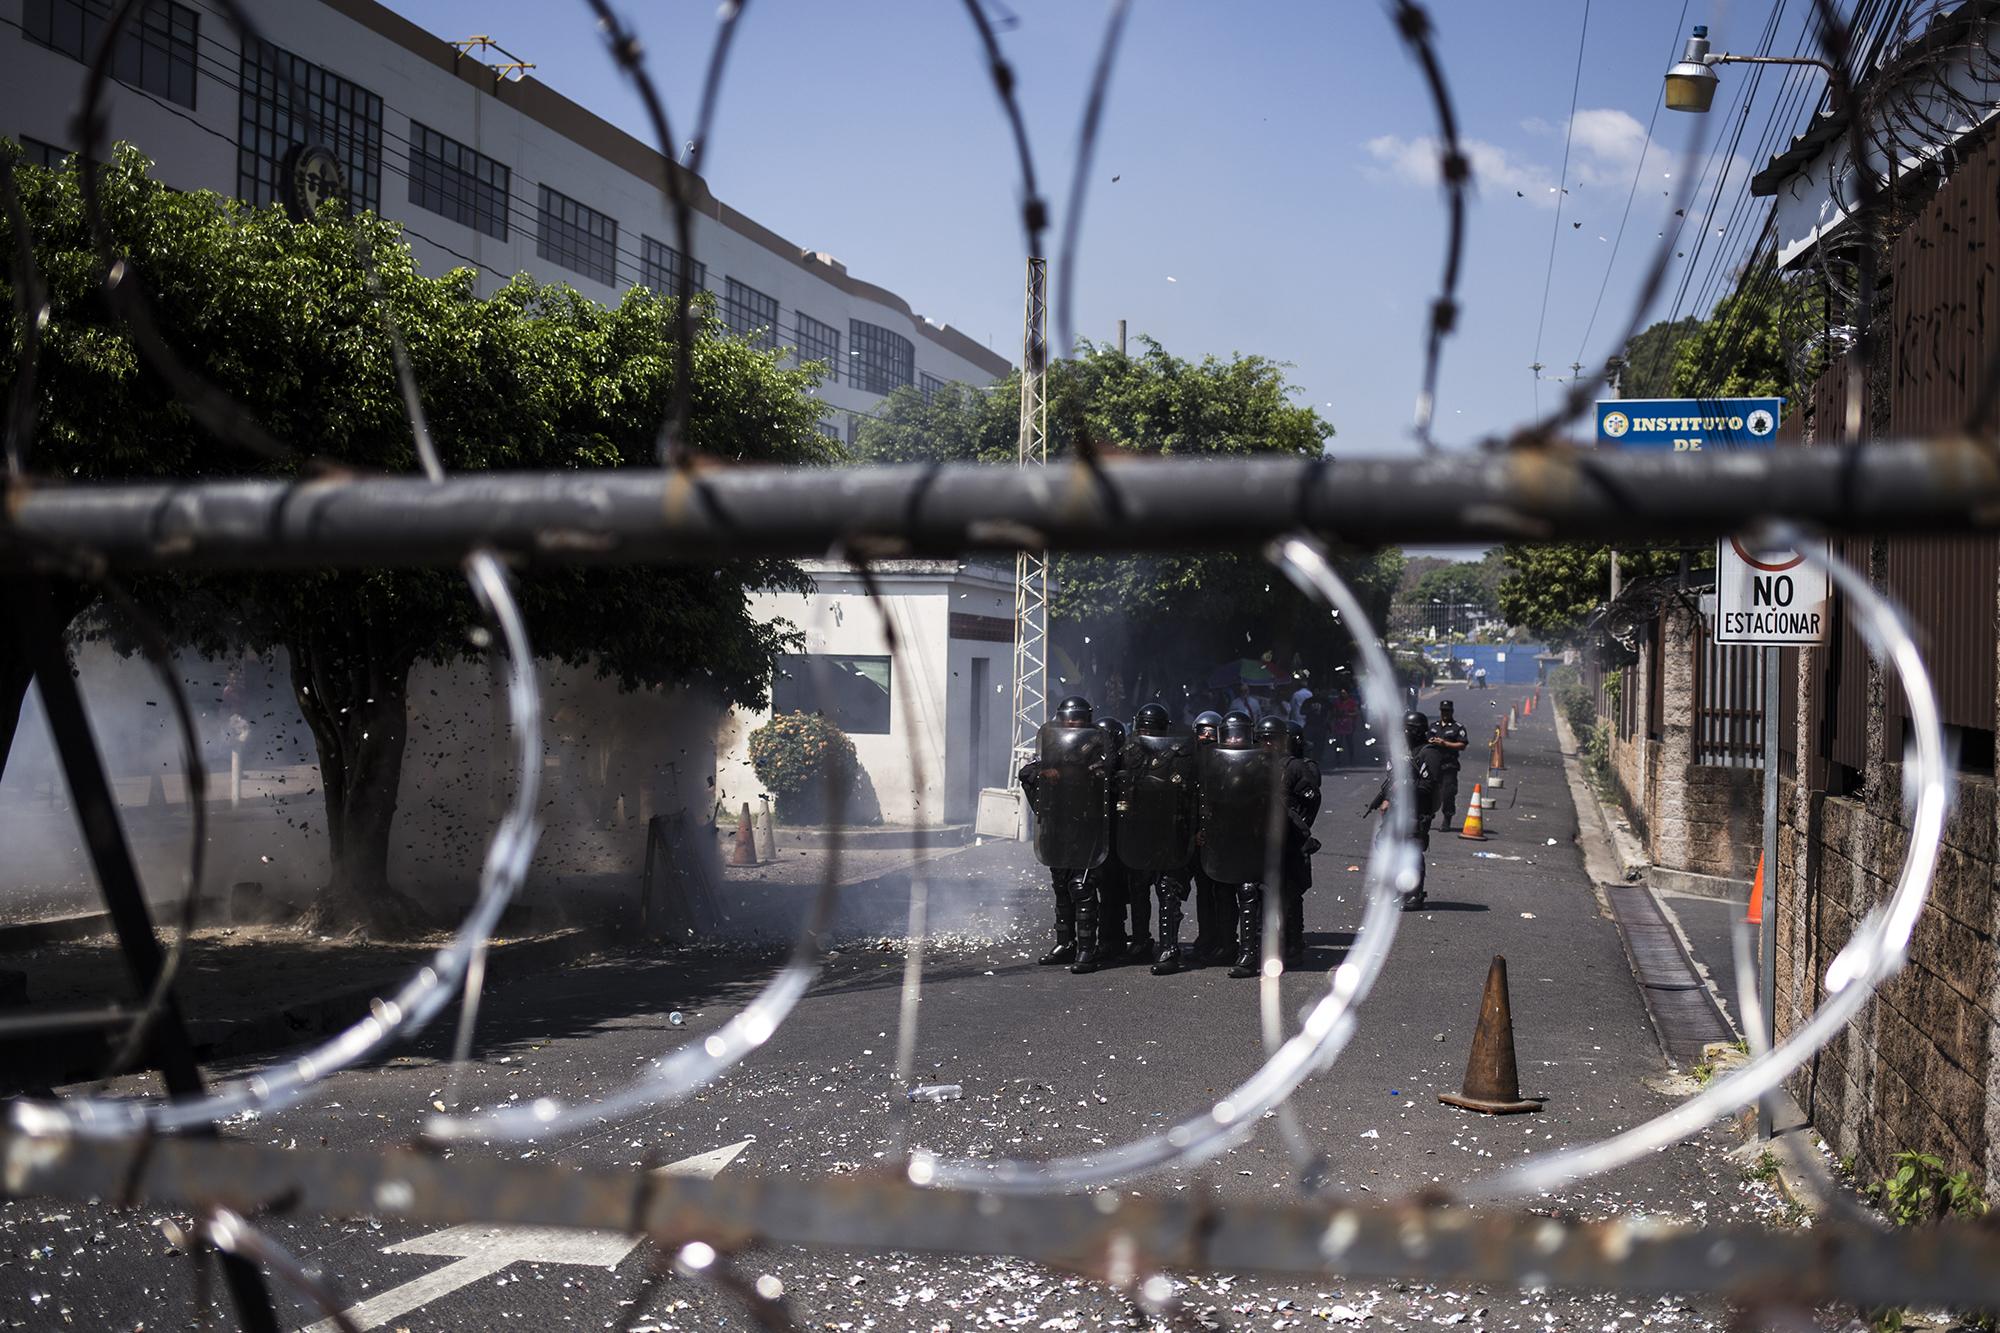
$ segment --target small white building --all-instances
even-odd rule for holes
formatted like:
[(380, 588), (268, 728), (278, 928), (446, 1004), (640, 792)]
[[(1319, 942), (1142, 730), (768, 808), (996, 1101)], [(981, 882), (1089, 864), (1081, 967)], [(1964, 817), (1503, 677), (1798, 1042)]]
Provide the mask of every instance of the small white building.
[[(930, 826), (972, 823), (981, 788), (1008, 785), (1012, 702), (1013, 570), (1000, 564), (946, 560), (885, 562), (872, 569), (881, 600), (872, 601), (860, 575), (844, 564), (805, 562), (815, 586), (810, 594), (765, 592), (754, 595), (751, 612), (761, 621), (781, 617), (805, 632), (804, 652), (781, 657), (770, 710), (735, 710), (724, 719), (717, 740), (716, 795), (725, 813), (765, 792), (749, 763), (748, 736), (776, 713), (823, 711), (852, 738), (864, 779), (851, 819)], [(884, 616), (893, 627), (896, 649), (892, 657)]]

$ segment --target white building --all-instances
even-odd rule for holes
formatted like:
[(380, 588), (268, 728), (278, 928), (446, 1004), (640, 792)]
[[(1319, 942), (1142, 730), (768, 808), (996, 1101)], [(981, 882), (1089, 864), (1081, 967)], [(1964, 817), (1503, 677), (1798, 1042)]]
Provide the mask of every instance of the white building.
[[(873, 569), (880, 602), (872, 602), (860, 576), (844, 565), (808, 563), (816, 587), (812, 593), (763, 593), (753, 599), (752, 611), (761, 621), (781, 616), (805, 632), (804, 653), (781, 658), (772, 698), (775, 712), (823, 712), (852, 738), (866, 782), (851, 815), (896, 824), (971, 824), (981, 788), (1007, 786), (1011, 738), (1013, 609), (1013, 567), (950, 560), (885, 562)], [(727, 717), (717, 741), (717, 798), (727, 812), (765, 792), (748, 763), (748, 736), (772, 714), (739, 710)], [(896, 652), (893, 659), (883, 617), (894, 629)]]
[[(635, 283), (672, 292), (682, 262), (659, 184), (668, 165), (656, 150), (529, 77), (509, 77), (372, 0), (290, 0), (246, 4), (267, 46), (247, 52), (218, 0), (151, 0), (125, 30), (106, 101), (110, 140), (132, 142), (155, 161), (157, 177), (179, 188), (206, 188), (261, 203), (286, 200), (298, 154), (317, 147), (340, 161), (352, 201), (401, 223), (424, 272), (476, 266), (487, 291), (519, 272), (568, 283), (593, 299), (612, 304)], [(698, 177), (682, 173), (696, 204), (693, 243), (696, 285), (713, 293), (730, 327), (834, 368), (819, 392), (829, 406), (823, 427), (852, 440), (856, 422), (896, 387), (987, 383), (1009, 372), (1010, 362), (948, 325), (928, 321), (892, 292), (852, 277), (837, 260), (787, 240), (715, 199)], [(109, 7), (101, 0), (0, 0), (0, 129), (49, 165), (73, 148), (71, 124)]]

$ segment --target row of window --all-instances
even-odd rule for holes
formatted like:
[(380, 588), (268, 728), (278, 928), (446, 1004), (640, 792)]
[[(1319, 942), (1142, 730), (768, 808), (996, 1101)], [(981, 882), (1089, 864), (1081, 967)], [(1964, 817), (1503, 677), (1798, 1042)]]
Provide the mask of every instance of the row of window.
[[(174, 0), (151, 0), (122, 24), (107, 71), (119, 81), (193, 110), (196, 98), (197, 11)], [(22, 27), (27, 38), (85, 63), (94, 60), (117, 7), (112, 0), (24, 0)]]
[[(367, 89), (268, 42), (246, 45), (240, 60), (238, 193), (259, 207), (287, 198), (288, 156), (301, 143), (324, 144), (340, 159), (354, 206), (380, 213), (382, 188), (383, 99)], [(413, 119), (409, 137), (408, 202), (503, 242), (509, 238), (513, 180), (508, 166)], [(124, 82), (193, 108), (198, 12), (174, 0), (149, 0), (121, 29), (111, 72)], [(794, 343), (801, 361), (821, 362), (858, 389), (884, 395), (917, 382), (913, 342), (890, 329), (851, 319), (844, 363), (838, 329), (797, 310)], [(618, 220), (542, 184), (535, 213), (537, 256), (608, 286), (619, 284)], [(113, 11), (112, 0), (26, 0), (23, 27), (29, 38), (81, 61), (93, 58)], [(732, 278), (727, 278), (719, 309), (726, 328), (760, 348), (774, 351), (781, 343), (778, 299)], [(651, 236), (641, 236), (638, 281), (657, 292), (706, 288), (707, 270)], [(920, 386), (928, 403), (945, 382), (925, 373)]]

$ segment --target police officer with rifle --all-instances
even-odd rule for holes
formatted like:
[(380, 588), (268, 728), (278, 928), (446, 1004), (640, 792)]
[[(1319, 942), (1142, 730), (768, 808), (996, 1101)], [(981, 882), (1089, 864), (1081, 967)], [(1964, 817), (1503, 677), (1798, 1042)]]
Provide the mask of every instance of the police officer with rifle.
[(1153, 702), (1142, 707), (1135, 716), (1133, 733), (1124, 746), (1115, 778), (1116, 852), (1132, 887), (1135, 938), (1144, 934), (1141, 900), (1148, 891), (1157, 895), (1159, 908), (1159, 943), (1151, 970), (1156, 976), (1178, 972), (1183, 964), (1179, 941), (1184, 903), (1189, 891), (1188, 863), (1195, 850), (1196, 740), (1190, 731), (1173, 726), (1166, 708)]
[(1070, 964), (1072, 972), (1087, 973), (1098, 968), (1096, 886), (1087, 876), (1104, 863), (1111, 850), (1110, 807), (1110, 763), (1105, 733), (1093, 723), (1090, 701), (1078, 695), (1061, 700), (1054, 717), (1038, 732), (1038, 757), (1020, 770), (1019, 779), (1035, 813), (1035, 847), (1037, 858), (1049, 868), (1056, 911), (1055, 947), (1038, 961), (1044, 965)]

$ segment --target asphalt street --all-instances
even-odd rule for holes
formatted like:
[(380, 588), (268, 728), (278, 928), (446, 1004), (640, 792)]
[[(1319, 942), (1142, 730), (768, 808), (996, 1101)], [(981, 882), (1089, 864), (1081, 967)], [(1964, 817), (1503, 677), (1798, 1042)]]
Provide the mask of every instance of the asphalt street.
[[(1461, 1184), (1535, 1152), (1597, 1139), (1664, 1109), (1690, 1089), (1671, 1083), (1613, 924), (1602, 916), (1583, 865), (1553, 729), (1543, 714), (1515, 733), (1484, 843), (1433, 835), (1428, 909), (1403, 915), (1391, 959), (1346, 1056), (1293, 1100), (1313, 1144), (1330, 1158), (1334, 1193), (1382, 1199)], [(1019, 844), (986, 844), (928, 861), (932, 898), (949, 929), (928, 957), (920, 1013), (918, 1082), (962, 1084), (964, 1099), (911, 1107), (913, 1142), (937, 1153), (985, 1160), (1076, 1153), (1150, 1132), (1211, 1104), (1260, 1063), (1255, 985), (1213, 967), (1160, 979), (1133, 965), (1082, 977), (1034, 965), (1048, 938), (1047, 879)], [(695, 1157), (689, 1169), (808, 1176), (882, 1169), (887, 1157), (907, 875), (897, 872), (858, 887), (839, 949), (790, 1021), (740, 1069), (693, 1098), (544, 1143), (467, 1145), (464, 1151), (602, 1166), (656, 1166)], [(648, 1248), (554, 1236), (447, 1235), (397, 1222), (278, 1221), (268, 1231), (362, 1310), (400, 1310), (381, 1327), (416, 1330), (537, 1328), (738, 1329), (752, 1326), (731, 1298), (679, 1277), (661, 1277)], [(777, 952), (637, 947), (489, 994), (474, 1060), (459, 1073), (460, 1105), (484, 1109), (545, 1096), (586, 1100), (643, 1072), (660, 1053), (702, 1037), (732, 1015), (780, 964)], [(1131, 1304), (1098, 1284), (1017, 1261), (785, 1250), (739, 1255), (742, 1270), (779, 1278), (802, 1326), (834, 1329), (1133, 1328)], [(158, 1329), (196, 1325), (199, 1301), (226, 1299), (165, 1236), (162, 1211), (29, 1202), (0, 1207), (0, 1323), (21, 1328)], [(1696, 1302), (1173, 1274), (1202, 1326), (1240, 1328), (1353, 1325), (1613, 1330), (1714, 1327), (1724, 1311)], [(443, 1035), (382, 1063), (338, 1076), (311, 1105), (226, 1128), (232, 1136), (303, 1149), (406, 1142), (450, 1092)], [(1531, 1206), (1585, 1216), (1625, 1213), (1695, 1221), (1769, 1215), (1773, 1197), (1720, 1154), (1735, 1141), (1719, 1126), (1694, 1141)], [(1322, 994), (1360, 919), (1361, 870), (1376, 822), (1358, 817), (1380, 773), (1329, 773), (1307, 913), (1307, 965), (1282, 979), (1289, 1019)], [(1544, 1113), (1489, 1120), (1438, 1103), (1462, 1078), (1487, 968), (1494, 954), (1507, 956), (1523, 1091), (1548, 1096)], [(1272, 1122), (1253, 1141), (1199, 1170), (1131, 1182), (1134, 1194), (1210, 1189), (1224, 1197), (1273, 1197), (1296, 1186), (1288, 1153)], [(1451, 693), (1477, 742), (1521, 690)], [(772, 883), (773, 915), (798, 912), (809, 889)], [(312, 1326), (320, 1314), (283, 1290), (288, 1330)], [(1476, 743), (1460, 796), (1485, 769)]]

